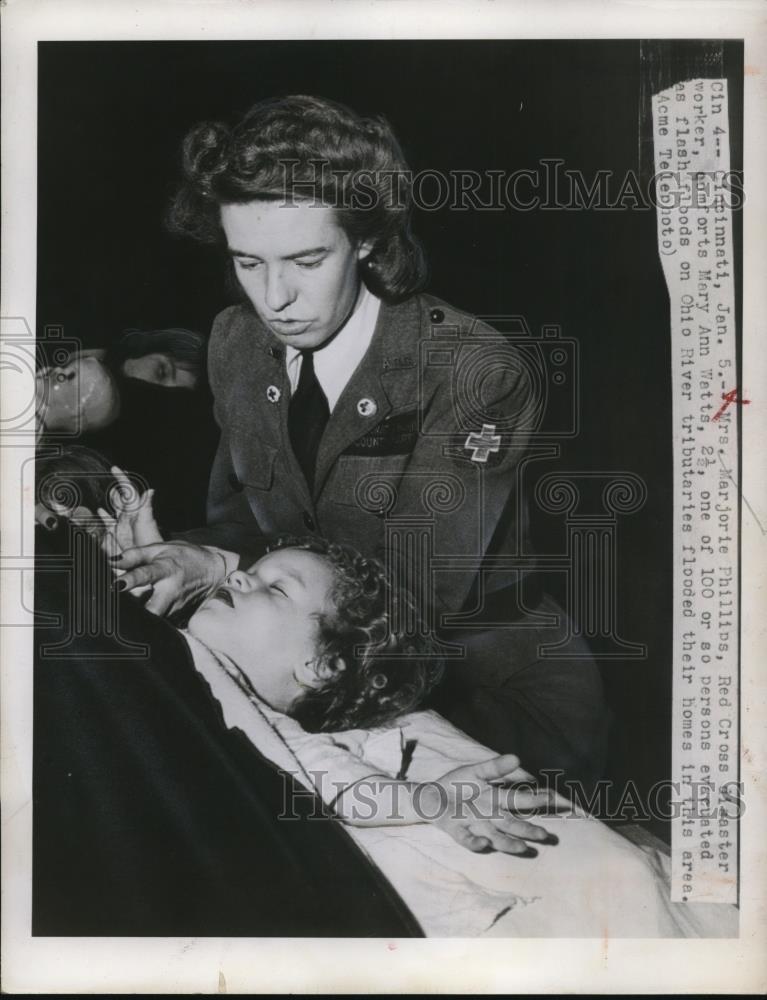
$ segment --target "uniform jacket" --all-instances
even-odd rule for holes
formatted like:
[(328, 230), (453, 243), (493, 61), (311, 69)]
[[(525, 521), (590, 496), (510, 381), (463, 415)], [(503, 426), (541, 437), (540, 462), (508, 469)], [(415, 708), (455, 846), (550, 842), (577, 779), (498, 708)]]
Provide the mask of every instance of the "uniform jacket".
[(528, 543), (528, 515), (521, 484), (522, 460), (540, 414), (540, 392), (517, 347), (489, 327), (433, 297), (420, 294), (394, 306), (382, 303), (371, 344), (332, 412), (319, 446), (314, 490), (311, 494), (290, 446), (287, 420), (290, 392), (283, 348), (247, 305), (227, 308), (215, 320), (209, 351), (209, 373), (221, 438), (210, 482), (207, 528), (193, 540), (241, 552), (243, 568), (263, 553), (265, 539), (276, 535), (317, 533), (382, 559), (401, 557), (389, 568), (392, 578), (411, 587), (421, 608), (431, 610), (430, 628), (465, 651), (451, 666), (439, 693), (439, 710), (477, 740), (502, 753), (517, 752), (527, 769), (559, 768), (568, 776), (590, 781), (601, 773), (605, 749), (606, 718), (598, 669), (585, 646), (572, 660), (540, 659), (539, 646), (564, 641), (568, 619), (553, 601), (536, 596), (536, 573), (529, 576), (519, 606), (544, 615), (517, 626), (496, 628), (492, 621), (516, 621), (514, 584), (536, 564)]
[[(433, 554), (443, 561), (434, 576), (432, 591), (437, 609), (459, 611), (476, 588), (485, 555), (527, 552), (527, 511), (515, 481), (526, 442), (522, 422), (530, 411), (529, 383), (515, 349), (487, 326), (430, 295), (418, 295), (396, 305), (382, 304), (372, 342), (330, 416), (320, 445), (313, 494), (308, 487), (290, 447), (287, 421), (290, 393), (283, 348), (247, 305), (227, 308), (215, 319), (209, 349), (209, 375), (221, 437), (212, 473), (208, 501), (208, 529), (196, 538), (244, 553), (259, 554), (259, 537), (314, 533), (351, 544), (365, 554), (383, 557), (401, 523), (426, 533)], [(518, 581), (517, 569), (485, 573), (484, 588), (491, 592)], [(484, 434), (486, 448), (469, 436)]]

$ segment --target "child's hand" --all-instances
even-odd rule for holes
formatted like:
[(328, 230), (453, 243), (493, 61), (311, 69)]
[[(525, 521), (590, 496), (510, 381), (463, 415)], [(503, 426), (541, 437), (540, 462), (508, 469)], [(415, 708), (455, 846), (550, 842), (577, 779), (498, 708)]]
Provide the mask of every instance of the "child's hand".
[(538, 854), (526, 841), (553, 845), (559, 841), (542, 827), (515, 816), (514, 811), (550, 808), (555, 801), (563, 802), (550, 792), (502, 787), (502, 783), (517, 782), (531, 783), (531, 776), (519, 767), (519, 758), (513, 755), (505, 755), (477, 764), (463, 766), (448, 773), (437, 781), (420, 785), (419, 813), (421, 818), (436, 825), (469, 850), (479, 852), (489, 848), (506, 853), (530, 857)]

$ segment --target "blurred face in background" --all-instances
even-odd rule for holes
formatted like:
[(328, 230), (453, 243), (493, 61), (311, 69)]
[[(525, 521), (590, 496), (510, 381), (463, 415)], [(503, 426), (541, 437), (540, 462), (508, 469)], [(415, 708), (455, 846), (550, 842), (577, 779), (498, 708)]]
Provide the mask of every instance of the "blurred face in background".
[(44, 369), (36, 375), (36, 406), (38, 418), (48, 431), (78, 434), (102, 429), (116, 420), (119, 413), (120, 404), (119, 391), (107, 369), (98, 358), (85, 356), (72, 358), (66, 365)]
[(152, 352), (137, 358), (127, 358), (122, 365), (122, 371), (127, 377), (137, 379), (168, 388), (176, 388), (193, 389), (197, 387), (199, 379), (195, 372), (186, 368), (181, 364), (175, 361), (169, 354), (161, 352)]

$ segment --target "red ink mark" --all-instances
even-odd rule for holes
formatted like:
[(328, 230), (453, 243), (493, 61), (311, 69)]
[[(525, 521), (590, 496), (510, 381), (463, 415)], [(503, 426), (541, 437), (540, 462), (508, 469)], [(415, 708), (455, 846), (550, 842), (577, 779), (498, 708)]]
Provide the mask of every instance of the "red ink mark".
[(392, 942), (388, 943), (387, 947), (389, 951), (393, 951), (397, 949), (397, 944)]
[(712, 418), (713, 421), (717, 421), (731, 403), (747, 404), (751, 402), (750, 400), (738, 398), (737, 393), (737, 389), (734, 389), (722, 395), (724, 402), (717, 412)]

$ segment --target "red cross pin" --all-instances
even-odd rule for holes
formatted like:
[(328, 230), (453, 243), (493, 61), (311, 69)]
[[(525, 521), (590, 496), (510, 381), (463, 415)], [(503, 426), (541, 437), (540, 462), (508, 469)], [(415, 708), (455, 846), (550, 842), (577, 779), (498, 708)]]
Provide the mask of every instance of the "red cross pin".
[(481, 433), (473, 432), (468, 435), (464, 448), (472, 451), (471, 460), (480, 463), (486, 463), (490, 454), (499, 452), (501, 441), (501, 436), (495, 434), (496, 426), (491, 424), (483, 424)]

